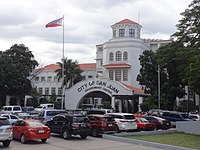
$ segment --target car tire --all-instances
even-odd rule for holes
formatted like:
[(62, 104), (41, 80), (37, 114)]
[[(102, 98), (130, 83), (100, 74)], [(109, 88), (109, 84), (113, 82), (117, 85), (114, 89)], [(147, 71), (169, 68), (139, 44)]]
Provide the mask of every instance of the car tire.
[(116, 132), (119, 133), (121, 133), (121, 131), (117, 125), (117, 127)]
[(93, 137), (98, 137), (99, 135), (100, 134), (98, 129), (96, 128), (92, 128), (92, 129), (91, 133)]
[(64, 129), (62, 133), (62, 137), (65, 139), (70, 140), (71, 139), (71, 135), (70, 132), (66, 129)]
[(80, 135), (82, 139), (86, 139), (88, 135), (86, 134), (82, 134)]
[(41, 139), (42, 143), (45, 143), (47, 140), (48, 139)]
[(20, 138), (21, 143), (24, 144), (26, 143), (26, 138), (24, 134), (22, 134)]
[(8, 147), (10, 145), (11, 141), (12, 140), (7, 140), (2, 142), (4, 147)]

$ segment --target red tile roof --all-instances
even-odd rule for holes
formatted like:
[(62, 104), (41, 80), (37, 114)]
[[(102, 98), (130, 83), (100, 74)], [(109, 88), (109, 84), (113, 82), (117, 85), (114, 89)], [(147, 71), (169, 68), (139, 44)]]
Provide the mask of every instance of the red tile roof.
[(144, 90), (130, 86), (126, 84), (122, 83), (124, 86), (133, 91), (137, 93), (141, 93), (144, 94)]
[(123, 24), (127, 23), (132, 24), (139, 24), (133, 21), (128, 19), (124, 19), (124, 20), (118, 22), (113, 25), (119, 24)]
[(96, 63), (88, 63), (86, 64), (79, 64), (79, 66), (81, 70), (85, 70), (96, 69)]
[[(51, 64), (49, 65), (48, 65), (44, 67), (36, 69), (36, 70), (40, 70), (49, 71), (51, 71), (49, 70), (53, 71), (61, 68), (60, 67), (58, 64)], [(84, 70), (95, 69), (96, 69), (96, 63), (89, 63), (87, 64), (79, 64), (80, 69)]]
[(51, 69), (51, 71), (55, 70), (60, 69), (60, 66), (56, 64), (51, 64), (49, 65), (48, 65), (44, 67), (36, 69), (37, 70), (41, 70), (50, 71)]
[(131, 67), (131, 65), (124, 63), (118, 63), (120, 64), (116, 63), (118, 64), (109, 64), (103, 65), (104, 67), (109, 68), (127, 68)]

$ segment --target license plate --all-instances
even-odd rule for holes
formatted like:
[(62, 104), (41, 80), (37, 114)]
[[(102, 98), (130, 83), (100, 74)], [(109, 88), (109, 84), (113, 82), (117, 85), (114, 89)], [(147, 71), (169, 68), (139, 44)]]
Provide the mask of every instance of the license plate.
[(86, 127), (86, 125), (85, 124), (81, 124), (81, 127)]
[(112, 124), (108, 124), (109, 127), (114, 126)]
[(42, 130), (39, 130), (38, 133), (44, 133), (46, 131)]

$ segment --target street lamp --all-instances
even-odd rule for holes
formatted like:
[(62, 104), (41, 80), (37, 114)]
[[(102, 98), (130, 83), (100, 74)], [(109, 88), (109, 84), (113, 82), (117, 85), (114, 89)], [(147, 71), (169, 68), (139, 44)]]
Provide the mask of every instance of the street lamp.
[(158, 65), (158, 108), (160, 111), (160, 65)]

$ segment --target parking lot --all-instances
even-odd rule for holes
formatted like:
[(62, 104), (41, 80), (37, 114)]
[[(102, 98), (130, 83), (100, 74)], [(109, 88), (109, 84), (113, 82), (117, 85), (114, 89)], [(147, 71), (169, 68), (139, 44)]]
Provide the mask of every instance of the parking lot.
[[(123, 142), (115, 141), (102, 138), (94, 138), (90, 136), (86, 139), (82, 139), (78, 136), (73, 137), (71, 140), (65, 140), (62, 138), (56, 135), (51, 135), (51, 138), (46, 142), (48, 143), (41, 143), (41, 141), (33, 141), (29, 142), (26, 144), (22, 144), (17, 140), (13, 140), (11, 143), (10, 147), (9, 147), (5, 149), (20, 150), (123, 150), (131, 150), (135, 149), (135, 150), (139, 149), (146, 150), (162, 150), (158, 148), (153, 148), (136, 144), (132, 144)], [(1, 148), (3, 148), (2, 144), (0, 147)]]

